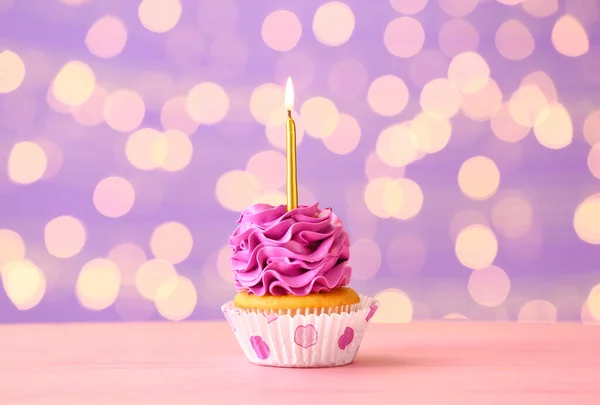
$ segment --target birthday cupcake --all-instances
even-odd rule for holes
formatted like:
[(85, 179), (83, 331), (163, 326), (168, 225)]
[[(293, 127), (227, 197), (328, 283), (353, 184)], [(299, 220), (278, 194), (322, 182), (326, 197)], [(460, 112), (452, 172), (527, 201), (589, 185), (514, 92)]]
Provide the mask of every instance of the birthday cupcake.
[(243, 211), (238, 221), (238, 226), (228, 241), (233, 251), (232, 259), (233, 275), (238, 293), (233, 301), (223, 305), (223, 311), (248, 359), (256, 364), (286, 367), (324, 367), (348, 364), (354, 360), (367, 325), (379, 305), (372, 298), (359, 296), (355, 291), (347, 286), (350, 281), (351, 269), (348, 263), (350, 255), (350, 241), (341, 221), (329, 208), (321, 210), (318, 205), (302, 206), (288, 211), (284, 205), (274, 207), (266, 204), (256, 204)]
[(373, 298), (361, 296), (347, 286), (350, 281), (351, 269), (348, 263), (350, 255), (350, 241), (341, 221), (329, 208), (321, 210), (318, 205), (298, 206), (295, 124), (292, 115), (294, 97), (291, 79), (288, 78), (285, 96), (287, 115), (286, 137), (287, 171), (287, 205), (273, 206), (266, 204), (253, 205), (241, 213), (237, 228), (229, 239), (229, 244), (232, 249), (232, 266), (237, 294), (234, 300), (223, 305), (222, 310), (247, 358), (254, 364), (287, 367), (328, 367), (349, 364), (354, 360), (369, 321), (379, 306)]

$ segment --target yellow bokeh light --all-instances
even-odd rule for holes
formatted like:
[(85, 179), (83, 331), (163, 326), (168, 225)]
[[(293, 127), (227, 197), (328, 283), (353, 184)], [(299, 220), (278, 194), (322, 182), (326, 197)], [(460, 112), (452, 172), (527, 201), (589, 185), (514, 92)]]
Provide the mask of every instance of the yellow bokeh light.
[(548, 101), (543, 91), (537, 85), (524, 85), (514, 92), (510, 99), (508, 106), (510, 115), (515, 122), (521, 126), (532, 128), (535, 124), (537, 118), (540, 113), (547, 105)]
[(503, 303), (507, 297), (510, 290), (510, 280), (504, 270), (496, 266), (492, 265), (471, 273), (468, 283), (468, 287), (469, 293), (474, 301), (483, 306), (490, 307), (494, 307)]
[[(393, 217), (403, 220), (407, 220), (416, 216), (420, 211), (422, 207), (424, 198), (421, 188), (415, 181), (404, 178), (395, 180), (392, 184), (387, 186), (383, 193), (384, 203), (384, 207), (386, 207)], [(394, 209), (397, 205), (399, 201), (399, 209)], [(395, 187), (399, 188), (399, 192), (395, 191)]]
[(9, 229), (0, 229), (0, 273), (2, 272), (5, 265), (10, 262), (24, 259), (25, 255), (25, 245), (23, 240), (17, 232)]
[(257, 178), (261, 190), (276, 190), (282, 187), (286, 181), (286, 157), (282, 153), (270, 150), (266, 150), (257, 153), (252, 156), (247, 163), (246, 167), (246, 171), (252, 174)]
[(189, 317), (196, 307), (198, 298), (196, 290), (192, 282), (187, 277), (177, 276), (179, 277), (169, 279), (162, 284), (158, 289), (156, 294), (155, 303), (157, 309), (160, 315), (169, 320), (174, 321), (180, 321)]
[(498, 242), (493, 232), (486, 226), (475, 224), (462, 229), (457, 236), (455, 244), (455, 254), (462, 265), (474, 270), (479, 270), (491, 265), (495, 259), (498, 251)]
[(413, 56), (420, 52), (425, 42), (425, 32), (423, 27), (419, 21), (411, 17), (404, 16), (392, 20), (386, 27), (384, 34), (384, 43), (387, 50), (393, 55), (403, 58), (408, 58)]
[(167, 32), (174, 28), (180, 19), (182, 12), (182, 6), (180, 0), (142, 0), (139, 5), (138, 10), (138, 17), (143, 26), (150, 31), (158, 33), (162, 33)]
[(496, 82), (490, 78), (485, 86), (478, 91), (470, 93), (466, 93), (462, 95), (461, 109), (464, 115), (473, 120), (478, 121), (484, 121), (489, 119), (496, 115), (502, 106), (502, 100), (503, 96), (500, 88)]
[(156, 259), (152, 259), (144, 263), (137, 269), (135, 279), (135, 284), (138, 291), (144, 298), (154, 301), (156, 297), (157, 292), (161, 285), (172, 279), (176, 279), (178, 275), (172, 264), (164, 260)]
[(557, 20), (552, 30), (551, 37), (552, 43), (557, 51), (562, 54), (569, 57), (578, 57), (586, 54), (589, 50), (589, 41), (587, 32), (581, 23), (574, 17), (570, 15), (564, 15)]
[(524, 59), (531, 55), (535, 48), (535, 41), (533, 36), (526, 26), (521, 21), (514, 19), (506, 21), (497, 29), (495, 37), (495, 45), (501, 55), (507, 59), (515, 61)]
[(235, 170), (224, 173), (220, 176), (216, 185), (216, 195), (217, 199), (222, 206), (233, 211), (241, 211), (253, 203), (258, 195), (260, 188), (260, 184), (255, 175), (245, 171)]
[(534, 71), (523, 78), (521, 82), (520, 87), (530, 86), (534, 86), (538, 88), (544, 95), (545, 99), (548, 103), (558, 103), (558, 97), (557, 90), (554, 83), (552, 79), (546, 72), (542, 71)]
[(420, 104), (423, 111), (433, 113), (448, 118), (450, 118), (458, 112), (461, 102), (461, 94), (459, 88), (452, 83), (448, 79), (442, 78), (438, 78), (427, 83), (422, 89), (420, 97)]
[(95, 126), (104, 122), (104, 109), (108, 93), (101, 87), (96, 85), (92, 94), (83, 104), (74, 107), (70, 107), (70, 111), (75, 121), (85, 126)]
[(133, 206), (135, 199), (135, 190), (129, 181), (121, 177), (116, 176), (112, 176), (103, 179), (97, 183), (93, 193), (93, 203), (98, 212), (107, 217), (112, 218), (118, 218), (128, 213)]
[(32, 142), (26, 141), (15, 144), (11, 150), (8, 160), (8, 176), (11, 181), (21, 184), (31, 184), (41, 179), (47, 169), (48, 159), (44, 150), (41, 146)]
[(204, 82), (195, 86), (189, 91), (187, 99), (187, 111), (191, 118), (200, 124), (209, 125), (213, 125), (222, 121), (226, 116), (230, 106), (229, 98), (225, 90), (218, 84), (211, 82)]
[(418, 159), (420, 152), (417, 148), (411, 134), (409, 124), (400, 124), (387, 127), (381, 132), (377, 140), (376, 147), (376, 151), (377, 155), (384, 163), (394, 167), (403, 167)]
[(57, 217), (48, 222), (44, 229), (44, 238), (47, 251), (52, 255), (59, 258), (69, 258), (74, 256), (81, 251), (86, 241), (86, 231), (82, 223), (74, 217), (65, 215)]
[(367, 280), (375, 276), (379, 270), (382, 262), (382, 254), (376, 242), (371, 239), (365, 238), (360, 238), (353, 242), (350, 249), (352, 253), (350, 261), (350, 265), (352, 266), (352, 277), (357, 280)]
[(390, 0), (391, 6), (397, 11), (403, 14), (410, 15), (416, 14), (423, 10), (427, 4), (428, 0)]
[(176, 264), (185, 261), (191, 252), (193, 245), (193, 238), (191, 233), (185, 225), (177, 222), (168, 222), (160, 225), (153, 231), (150, 240), (150, 246), (155, 258), (164, 260), (172, 264)]
[(125, 152), (127, 160), (135, 167), (141, 170), (151, 170), (160, 167), (165, 161), (168, 155), (168, 142), (166, 136), (162, 133), (156, 130), (149, 128), (143, 128), (133, 133), (129, 136), (125, 146)]
[(595, 145), (590, 149), (587, 160), (587, 164), (590, 171), (593, 176), (600, 179), (600, 143)]
[(407, 86), (401, 78), (391, 75), (386, 75), (378, 78), (373, 81), (368, 89), (367, 98), (369, 105), (374, 112), (383, 116), (393, 116), (402, 112), (408, 103), (409, 99), (409, 92)]
[(580, 239), (588, 243), (596, 245), (600, 245), (600, 193), (587, 198), (575, 209), (573, 224), (576, 232)]
[(460, 168), (458, 175), (458, 183), (461, 190), (467, 197), (476, 200), (485, 200), (493, 196), (496, 192), (500, 183), (500, 173), (496, 164), (489, 158), (482, 156), (477, 156), (464, 161)]
[(106, 122), (110, 127), (120, 132), (129, 132), (134, 130), (140, 126), (145, 116), (146, 110), (145, 103), (139, 94), (133, 90), (125, 89), (118, 89), (107, 96), (105, 102), (103, 114)]
[(595, 144), (600, 143), (600, 108), (588, 114), (584, 121), (583, 130), (584, 138), (590, 146), (594, 146)]
[(88, 65), (79, 61), (70, 61), (64, 66), (60, 70), (54, 80), (52, 90), (54, 97), (60, 102), (71, 107), (77, 106), (83, 104), (93, 93), (96, 82), (94, 73)]
[(490, 69), (488, 64), (482, 56), (475, 52), (464, 52), (454, 57), (450, 63), (448, 70), (448, 79), (464, 93), (470, 93), (479, 91), (485, 87), (490, 77)]
[[(399, 211), (401, 207), (402, 201), (401, 189), (397, 182), (396, 184), (392, 178), (385, 177), (371, 179), (364, 190), (364, 198), (367, 208), (376, 216), (382, 218), (390, 218), (393, 213)], [(384, 193), (385, 193), (387, 197), (384, 201)], [(387, 206), (383, 204), (385, 200), (387, 202)]]
[(282, 52), (291, 50), (296, 46), (302, 34), (302, 26), (297, 16), (293, 12), (286, 10), (278, 10), (268, 14), (262, 25), (261, 32), (262, 39), (269, 48)]
[(379, 301), (380, 305), (379, 308), (373, 317), (372, 322), (377, 323), (407, 323), (411, 322), (413, 315), (413, 305), (408, 295), (403, 291), (396, 289), (387, 289), (379, 293), (374, 297)]
[(24, 81), (26, 70), (25, 64), (18, 54), (9, 50), (3, 50), (0, 54), (0, 94), (9, 93), (19, 88)]
[(502, 198), (495, 202), (491, 211), (491, 221), (497, 231), (502, 235), (508, 238), (521, 238), (527, 235), (533, 226), (533, 208), (531, 204), (526, 198), (516, 195), (510, 195)]
[(335, 130), (339, 121), (339, 113), (335, 104), (329, 99), (319, 96), (308, 99), (304, 102), (300, 110), (300, 113), (305, 131), (310, 135), (316, 138), (325, 138), (331, 135)]
[(24, 259), (9, 262), (2, 268), (2, 283), (5, 291), (8, 297), (18, 310), (28, 310), (38, 305), (45, 294), (46, 286), (46, 278), (39, 268), (33, 262)]
[(444, 22), (440, 28), (438, 35), (438, 45), (443, 54), (448, 57), (452, 58), (462, 53), (467, 52), (476, 51), (480, 42), (480, 36), (475, 26), (470, 21), (460, 18), (456, 18)]
[(145, 252), (141, 247), (133, 243), (123, 243), (113, 247), (109, 252), (107, 256), (108, 259), (116, 264), (121, 273), (121, 280), (123, 285), (131, 286), (135, 284), (136, 273), (138, 269), (147, 259)]
[(319, 7), (314, 15), (312, 28), (316, 38), (320, 42), (329, 46), (338, 46), (347, 42), (350, 38), (354, 29), (355, 22), (355, 18), (351, 8), (343, 2), (333, 1), (324, 4)]
[(160, 120), (164, 130), (175, 130), (180, 131), (188, 135), (190, 135), (196, 132), (199, 126), (197, 122), (192, 119), (187, 110), (187, 97), (174, 97), (167, 100), (163, 105), (161, 109), (161, 113)]
[(478, 4), (479, 0), (462, 0), (458, 1), (454, 0), (439, 0), (439, 5), (442, 10), (448, 14), (454, 17), (464, 17), (470, 14), (474, 11)]
[(437, 153), (447, 146), (452, 133), (452, 123), (446, 118), (433, 112), (424, 112), (418, 114), (411, 122), (409, 127), (411, 138), (417, 150), (426, 153)]
[(550, 302), (543, 300), (532, 300), (525, 303), (521, 308), (518, 315), (518, 322), (525, 323), (555, 323), (557, 319), (557, 308)]
[(69, 106), (57, 100), (53, 92), (54, 85), (53, 81), (48, 88), (46, 95), (46, 100), (50, 108), (56, 112), (63, 114), (68, 114), (73, 107), (69, 107)]
[(352, 116), (345, 114), (340, 114), (337, 126), (333, 133), (329, 136), (323, 139), (323, 142), (327, 149), (336, 154), (343, 155), (347, 154), (355, 150), (360, 141), (361, 135), (361, 129), (357, 120)]
[(175, 172), (183, 170), (191, 161), (193, 154), (193, 146), (189, 136), (180, 131), (171, 129), (164, 132), (164, 138), (166, 141), (166, 155), (164, 159), (160, 164), (160, 168), (169, 172)]
[(105, 15), (99, 19), (91, 26), (86, 35), (85, 39), (85, 43), (89, 51), (96, 56), (107, 59), (119, 55), (124, 49), (127, 39), (127, 29), (123, 21), (119, 18), (113, 15)]
[(590, 292), (587, 299), (587, 307), (591, 316), (596, 320), (600, 322), (600, 284), (593, 286)]
[(75, 291), (78, 300), (83, 307), (92, 310), (99, 311), (107, 308), (113, 304), (117, 298), (121, 287), (121, 277), (119, 269), (116, 264), (109, 260), (104, 258), (97, 258), (86, 263), (82, 268), (77, 279)]
[(508, 103), (503, 103), (499, 110), (491, 117), (490, 122), (491, 129), (496, 137), (507, 142), (517, 142), (526, 137), (530, 131), (530, 127), (521, 125), (515, 121), (510, 113), (510, 108)]
[(571, 144), (573, 139), (573, 126), (569, 112), (566, 109), (562, 104), (552, 104), (545, 107), (541, 110), (536, 118), (534, 125), (534, 134), (537, 140), (544, 146), (551, 149), (561, 149)]
[(275, 119), (279, 118), (283, 124), (285, 124), (286, 112), (284, 106), (284, 91), (282, 86), (271, 83), (261, 85), (253, 90), (250, 99), (250, 112), (259, 123), (267, 125), (272, 117)]
[(532, 16), (539, 18), (545, 18), (550, 16), (556, 13), (559, 8), (559, 4), (558, 0), (522, 0), (521, 5), (526, 12)]

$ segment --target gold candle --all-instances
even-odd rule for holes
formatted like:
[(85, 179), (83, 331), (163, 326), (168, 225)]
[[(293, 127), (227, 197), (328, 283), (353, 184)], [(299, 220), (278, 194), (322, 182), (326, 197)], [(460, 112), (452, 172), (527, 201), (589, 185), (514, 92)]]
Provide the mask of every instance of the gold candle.
[(287, 210), (289, 211), (298, 207), (297, 167), (296, 154), (296, 127), (291, 113), (293, 109), (294, 99), (294, 94), (291, 77), (288, 77), (286, 85), (285, 96), (285, 107), (287, 111), (286, 139), (287, 185)]

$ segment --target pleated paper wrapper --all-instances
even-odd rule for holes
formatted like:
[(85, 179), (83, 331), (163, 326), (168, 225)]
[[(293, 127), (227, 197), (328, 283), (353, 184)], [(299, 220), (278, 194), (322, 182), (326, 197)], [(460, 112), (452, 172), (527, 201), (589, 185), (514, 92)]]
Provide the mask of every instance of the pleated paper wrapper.
[(361, 300), (354, 311), (346, 312), (297, 315), (257, 312), (249, 312), (236, 308), (231, 301), (222, 306), (223, 313), (244, 353), (250, 362), (259, 365), (281, 367), (334, 367), (353, 363), (368, 325), (380, 304), (372, 297), (361, 296)]

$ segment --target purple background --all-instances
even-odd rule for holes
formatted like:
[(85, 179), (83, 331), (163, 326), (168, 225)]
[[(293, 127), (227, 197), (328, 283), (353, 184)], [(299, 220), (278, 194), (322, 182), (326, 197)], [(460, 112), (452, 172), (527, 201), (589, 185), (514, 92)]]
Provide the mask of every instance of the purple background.
[[(375, 294), (392, 287), (406, 293), (412, 303), (412, 319), (437, 319), (454, 312), (472, 319), (518, 320), (521, 307), (530, 300), (546, 300), (556, 309), (558, 320), (582, 321), (591, 319), (584, 304), (595, 284), (600, 283), (599, 210), (591, 211), (597, 244), (584, 242), (574, 230), (574, 213), (579, 204), (599, 191), (599, 156), (587, 158), (600, 124), (589, 121), (584, 137), (584, 124), (599, 106), (599, 6), (595, 1), (560, 1), (558, 10), (543, 18), (533, 16), (521, 5), (511, 6), (494, 1), (480, 1), (472, 12), (462, 17), (477, 31), (480, 40), (474, 50), (465, 36), (449, 40), (458, 49), (478, 52), (486, 61), (507, 103), (526, 75), (542, 70), (550, 77), (573, 123), (573, 142), (555, 151), (540, 144), (532, 132), (519, 142), (505, 142), (493, 134), (489, 119), (474, 121), (459, 111), (452, 119), (452, 136), (446, 148), (407, 165), (404, 176), (417, 182), (423, 193), (423, 206), (415, 217), (407, 220), (377, 218), (364, 202), (364, 189), (369, 182), (364, 163), (375, 150), (382, 129), (411, 119), (422, 110), (418, 98), (424, 83), (446, 75), (452, 56), (439, 32), (453, 17), (435, 0), (430, 0), (423, 10), (411, 16), (423, 24), (425, 42), (418, 55), (402, 58), (389, 53), (383, 40), (387, 24), (407, 14), (395, 10), (410, 1), (347, 1), (357, 21), (349, 41), (337, 47), (327, 46), (316, 39), (312, 31), (313, 16), (323, 1), (182, 0), (183, 12), (175, 28), (165, 33), (149, 32), (138, 19), (139, 1), (89, 0), (80, 5), (68, 5), (56, 0), (0, 1), (0, 52), (7, 49), (20, 56), (26, 67), (25, 79), (17, 89), (0, 95), (0, 228), (18, 232), (26, 247), (26, 255), (44, 275), (46, 286), (42, 301), (28, 310), (18, 310), (5, 292), (0, 293), (0, 322), (90, 321), (164, 319), (151, 302), (137, 295), (135, 286), (121, 286), (116, 303), (96, 312), (81, 304), (75, 288), (81, 267), (93, 258), (106, 257), (115, 245), (134, 242), (151, 259), (150, 239), (154, 228), (173, 220), (189, 227), (194, 245), (187, 259), (175, 264), (178, 273), (191, 281), (198, 295), (191, 319), (220, 319), (220, 304), (234, 296), (233, 286), (218, 274), (217, 256), (233, 230), (239, 214), (222, 206), (215, 193), (219, 177), (230, 170), (245, 170), (248, 160), (259, 151), (279, 150), (266, 139), (264, 125), (256, 121), (250, 110), (251, 92), (264, 83), (283, 85), (290, 74), (296, 82), (296, 111), (310, 97), (323, 96), (333, 101), (339, 112), (355, 117), (362, 131), (357, 148), (344, 155), (332, 153), (320, 139), (306, 135), (297, 150), (301, 201), (310, 193), (325, 206), (331, 206), (346, 223), (352, 240), (372, 239), (380, 249), (381, 265), (373, 274), (361, 273), (362, 260), (353, 263), (358, 276), (351, 284), (362, 293)], [(49, 105), (47, 93), (62, 66), (75, 59), (92, 67), (98, 84), (110, 92), (123, 87), (138, 92), (146, 104), (142, 126), (164, 131), (161, 106), (173, 97), (185, 96), (196, 83), (215, 82), (229, 95), (229, 109), (221, 123), (201, 126), (189, 135), (194, 151), (190, 163), (179, 172), (142, 171), (129, 164), (124, 151), (130, 131), (118, 131), (105, 123), (87, 127)], [(464, 210), (479, 212), (479, 220), (496, 234), (499, 252), (492, 263), (504, 270), (511, 283), (507, 299), (495, 306), (479, 305), (468, 290), (471, 271), (457, 259), (450, 223)], [(46, 153), (57, 172), (25, 186), (11, 181), (7, 163), (15, 143), (46, 140), (55, 148)], [(483, 201), (472, 200), (462, 193), (457, 178), (462, 162), (479, 155), (493, 159), (501, 174), (498, 192)], [(61, 215), (75, 216), (86, 228), (85, 246), (72, 257), (58, 259), (47, 250), (44, 234), (46, 223)], [(100, 214), (92, 201), (96, 183), (108, 176), (120, 176), (131, 182), (137, 197), (130, 211), (117, 219)], [(517, 194), (531, 203), (533, 217), (531, 228), (519, 238), (506, 238), (491, 221), (492, 207), (504, 196)], [(128, 30), (124, 50), (112, 58), (100, 58), (88, 50), (85, 39), (90, 27), (107, 13), (120, 18)], [(292, 10), (302, 24), (302, 36), (289, 52), (269, 49), (260, 33), (264, 20), (273, 10)], [(385, 117), (372, 110), (367, 95), (372, 81), (383, 75), (395, 75), (406, 83), (410, 96), (406, 109)], [(534, 37), (535, 51), (521, 60), (508, 60), (499, 50), (495, 35), (501, 24), (517, 18)], [(551, 38), (554, 25), (566, 13), (579, 20), (589, 39), (589, 52), (570, 58), (557, 50)], [(414, 263), (401, 263), (412, 258), (410, 249), (397, 254), (389, 242), (399, 237), (421, 240), (425, 254)], [(335, 63), (350, 58), (358, 62), (358, 73), (336, 74)], [(403, 171), (381, 165), (379, 172), (398, 177)], [(454, 11), (460, 0), (444, 0), (442, 5)]]

